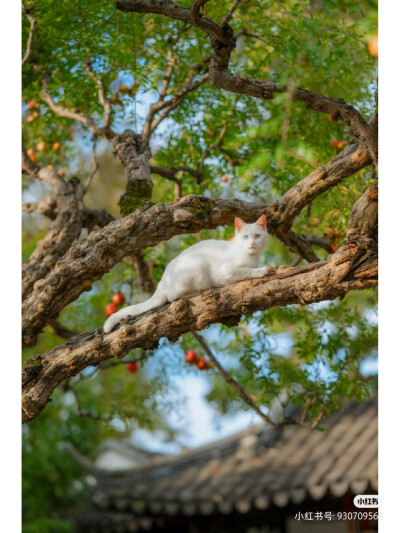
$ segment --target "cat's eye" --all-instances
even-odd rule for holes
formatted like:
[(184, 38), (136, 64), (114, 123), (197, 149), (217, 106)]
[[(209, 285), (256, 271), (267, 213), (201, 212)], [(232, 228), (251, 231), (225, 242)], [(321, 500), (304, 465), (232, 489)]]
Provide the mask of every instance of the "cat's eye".
[(259, 234), (255, 234), (255, 238), (257, 239), (261, 237), (261, 235)]
[(243, 237), (244, 239), (248, 239), (250, 237), (248, 235), (244, 235)]

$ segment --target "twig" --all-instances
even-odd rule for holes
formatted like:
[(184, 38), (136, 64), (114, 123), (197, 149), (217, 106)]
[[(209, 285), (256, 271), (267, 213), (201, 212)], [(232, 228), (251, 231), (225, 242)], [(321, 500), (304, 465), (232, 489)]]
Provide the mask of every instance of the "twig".
[(98, 365), (99, 370), (105, 370), (112, 367), (120, 365), (132, 364), (145, 361), (150, 355), (144, 350), (141, 356), (131, 360), (120, 360), (112, 361), (108, 363)]
[(205, 161), (209, 156), (213, 150), (221, 148), (222, 143), (229, 124), (229, 120), (232, 116), (235, 110), (238, 98), (236, 98), (232, 107), (228, 112), (218, 136), (217, 140), (213, 144), (209, 145), (203, 153), (200, 162), (198, 166), (198, 173), (203, 176), (204, 172), (204, 165)]
[(185, 172), (193, 176), (198, 184), (202, 181), (203, 177), (203, 172), (184, 166), (170, 168), (154, 166), (150, 166), (150, 172), (157, 174), (175, 183), (174, 190), (175, 199), (180, 199), (182, 196), (182, 185), (183, 187), (182, 177)]
[[(145, 125), (142, 132), (142, 137), (148, 140), (150, 136), (164, 119), (177, 107), (182, 103), (186, 95), (200, 87), (203, 83), (209, 79), (209, 74), (207, 73), (203, 74), (198, 80), (192, 82), (196, 72), (195, 70), (192, 75), (187, 80), (184, 86), (178, 89), (174, 97), (170, 100), (166, 102), (162, 100), (150, 106), (149, 113), (146, 119)], [(155, 114), (161, 110), (165, 110), (155, 119), (154, 118)]]
[(109, 127), (98, 127), (92, 117), (85, 114), (77, 112), (76, 110), (70, 110), (56, 103), (49, 91), (48, 85), (49, 83), (49, 77), (47, 73), (45, 73), (42, 82), (42, 90), (40, 95), (43, 101), (47, 103), (50, 109), (56, 114), (62, 117), (78, 121), (86, 125), (93, 134), (94, 135), (100, 135), (110, 140), (111, 140), (116, 136)]
[(32, 50), (33, 39), (37, 21), (36, 19), (28, 9), (23, 5), (23, 8), (22, 6), (23, 11), (26, 15), (30, 23), (30, 27), (29, 34), (27, 42), (26, 51), (24, 56), (22, 60), (22, 68), (27, 62), (31, 54)]
[(276, 429), (280, 426), (275, 423), (264, 413), (260, 409), (254, 402), (241, 386), (233, 377), (228, 374), (216, 358), (202, 337), (196, 331), (191, 332), (192, 335), (200, 345), (204, 351), (209, 357), (219, 371), (224, 380), (233, 388), (247, 405), (270, 426), (275, 429)]
[(76, 406), (76, 412), (77, 416), (84, 418), (90, 418), (99, 421), (108, 422), (114, 418), (114, 416), (103, 417), (92, 413), (88, 411), (82, 411), (82, 409), (78, 391), (69, 381), (64, 386), (64, 391), (71, 391), (74, 395)]
[(113, 111), (110, 99), (105, 96), (105, 91), (103, 81), (101, 77), (95, 74), (90, 58), (89, 56), (86, 62), (86, 69), (89, 75), (95, 82), (97, 86), (98, 90), (98, 96), (100, 104), (103, 106), (105, 112), (103, 122), (103, 128), (107, 131), (109, 130), (110, 135), (109, 139), (116, 135), (110, 130), (112, 115)]
[(294, 259), (290, 266), (293, 267), (298, 266), (301, 261), (303, 258), (303, 257), (299, 255), (300, 256), (296, 256), (298, 257)]
[(68, 339), (75, 336), (79, 334), (79, 332), (77, 331), (71, 330), (67, 328), (60, 323), (55, 319), (49, 321), (49, 323), (48, 323), (52, 330), (54, 334), (63, 338)]
[(147, 293), (148, 295), (152, 295), (155, 289), (154, 280), (150, 273), (150, 270), (147, 262), (145, 261), (144, 256), (142, 250), (132, 254), (132, 259), (134, 266), (136, 270), (137, 280), (140, 289)]
[(235, 0), (235, 1), (227, 15), (222, 19), (221, 24), (222, 26), (228, 22), (232, 17), (237, 7), (241, 1), (242, 0)]
[(85, 193), (87, 192), (91, 184), (93, 179), (97, 172), (99, 168), (99, 164), (96, 155), (96, 151), (97, 141), (96, 137), (94, 137), (92, 147), (92, 152), (91, 159), (92, 169), (90, 174), (86, 180), (85, 181), (83, 186)]

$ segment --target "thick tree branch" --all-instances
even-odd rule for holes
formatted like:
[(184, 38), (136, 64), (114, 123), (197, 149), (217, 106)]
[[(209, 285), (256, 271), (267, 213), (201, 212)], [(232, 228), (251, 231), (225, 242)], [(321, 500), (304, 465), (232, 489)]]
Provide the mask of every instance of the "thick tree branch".
[(57, 215), (56, 211), (57, 203), (55, 196), (49, 196), (44, 199), (38, 202), (24, 202), (22, 205), (22, 210), (28, 213), (36, 212), (45, 216), (51, 220), (55, 219)]
[(117, 136), (114, 142), (114, 155), (116, 155), (124, 167), (126, 176), (127, 183), (125, 192), (121, 197), (119, 203), (121, 214), (125, 216), (150, 202), (152, 194), (153, 183), (151, 179), (149, 159), (150, 159), (150, 149), (146, 139), (130, 130), (125, 130), (122, 134)]
[(82, 227), (87, 227), (90, 231), (96, 226), (102, 227), (115, 219), (104, 210), (95, 210), (86, 208), (83, 203), (84, 190), (80, 181), (76, 178), (66, 181), (59, 176), (55, 170), (39, 166), (30, 160), (24, 147), (22, 147), (22, 169), (26, 174), (43, 181), (51, 186), (53, 194), (41, 202), (27, 203), (23, 204), (23, 209), (28, 212), (36, 211), (49, 217), (54, 222), (44, 238), (38, 242), (36, 248), (22, 268), (22, 296), (24, 301), (34, 289), (34, 285), (46, 276), (79, 236)]
[(292, 251), (296, 250), (297, 253), (303, 258), (307, 259), (308, 262), (314, 262), (318, 261), (318, 258), (312, 249), (311, 244), (305, 236), (297, 234), (297, 233), (290, 229), (283, 233), (280, 237), (282, 241)]
[(147, 349), (156, 349), (160, 338), (167, 337), (173, 343), (185, 332), (203, 329), (215, 322), (237, 323), (239, 316), (258, 310), (299, 303), (306, 304), (343, 297), (350, 291), (376, 286), (377, 280), (377, 255), (373, 252), (365, 251), (355, 243), (341, 248), (326, 261), (293, 268), (281, 268), (274, 274), (262, 279), (245, 281), (219, 289), (207, 290), (189, 300), (179, 300), (134, 318), (128, 317), (122, 320), (118, 328), (105, 336), (101, 328), (73, 337), (63, 344), (44, 354), (35, 356), (25, 363), (23, 370), (23, 422), (29, 421), (35, 418), (46, 405), (54, 389), (61, 383), (90, 365), (96, 365), (111, 357), (121, 358), (131, 349), (141, 347)]
[[(350, 145), (347, 149), (337, 155), (328, 163), (320, 167), (287, 191), (277, 203), (277, 209), (278, 215), (276, 219), (270, 221), (270, 225), (276, 227), (277, 233), (281, 232), (284, 233), (290, 228), (295, 217), (299, 215), (303, 208), (323, 192), (338, 184), (342, 180), (368, 165), (372, 162), (371, 158), (367, 150), (356, 145)], [(279, 231), (278, 227), (279, 225), (283, 225)]]
[[(202, 229), (212, 229), (221, 225), (232, 224), (236, 215), (251, 223), (262, 214), (266, 215), (269, 232), (284, 240), (293, 220), (309, 202), (344, 179), (370, 163), (368, 151), (353, 147), (293, 186), (280, 201), (264, 205), (258, 205), (232, 199), (212, 199), (194, 195), (190, 195), (170, 204), (158, 204), (149, 208), (142, 208), (123, 219), (113, 222), (103, 229), (92, 233), (71, 248), (48, 275), (43, 286), (37, 287), (23, 308), (23, 343), (27, 346), (34, 345), (38, 335), (49, 319), (56, 318), (63, 308), (74, 300), (83, 292), (91, 289), (93, 282), (100, 278), (124, 257), (179, 234), (195, 233)], [(292, 240), (289, 244), (293, 253), (300, 253)]]
[(24, 172), (49, 184), (53, 190), (57, 211), (57, 215), (53, 224), (44, 238), (38, 243), (36, 248), (22, 268), (22, 296), (24, 301), (32, 291), (35, 283), (46, 276), (58, 260), (68, 250), (72, 243), (78, 236), (82, 226), (83, 190), (78, 179), (73, 179), (68, 182), (64, 181), (53, 169), (39, 166), (30, 160), (24, 147), (22, 147), (22, 167)]
[(100, 229), (104, 227), (115, 220), (113, 216), (105, 210), (99, 209), (91, 209), (85, 207), (83, 211), (82, 220), (82, 227), (87, 228), (90, 233), (97, 225)]
[(65, 182), (57, 173), (54, 169), (50, 169), (47, 167), (41, 167), (36, 163), (31, 161), (26, 150), (24, 146), (22, 146), (22, 157), (21, 161), (22, 167), (22, 172), (28, 175), (46, 183), (54, 190), (56, 194), (61, 194), (65, 193), (67, 189)]
[(83, 190), (78, 179), (73, 179), (65, 185), (65, 191), (61, 194), (56, 194), (57, 208), (57, 216), (53, 224), (50, 228), (43, 240), (39, 241), (36, 248), (22, 268), (22, 297), (24, 301), (33, 290), (35, 283), (41, 283), (41, 281), (51, 270), (59, 259), (67, 252), (74, 240), (78, 237), (82, 227), (82, 206)]
[(205, 16), (197, 17), (194, 22), (191, 17), (191, 10), (177, 5), (171, 0), (117, 0), (116, 5), (117, 9), (127, 12), (135, 12), (160, 14), (188, 23), (192, 24), (206, 32), (210, 36), (217, 36), (222, 40), (224, 39), (224, 35), (219, 25)]
[(200, 10), (209, 0), (194, 0), (190, 12), (190, 19), (192, 23), (196, 24), (199, 22), (200, 16)]
[[(36, 212), (45, 216), (51, 220), (55, 220), (57, 217), (57, 201), (54, 196), (50, 196), (39, 202), (24, 202), (22, 205), (22, 210), (28, 213)], [(113, 216), (105, 210), (85, 208), (83, 211), (82, 223), (82, 227), (92, 231), (95, 226), (103, 227), (115, 220)]]

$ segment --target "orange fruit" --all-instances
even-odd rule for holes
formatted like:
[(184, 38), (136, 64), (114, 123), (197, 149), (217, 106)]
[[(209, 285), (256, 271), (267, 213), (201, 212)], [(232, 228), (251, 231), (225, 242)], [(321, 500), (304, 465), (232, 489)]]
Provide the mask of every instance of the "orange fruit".
[(105, 308), (106, 316), (108, 317), (115, 313), (118, 309), (116, 305), (113, 303), (108, 303)]
[(369, 42), (368, 47), (370, 53), (374, 58), (378, 58), (378, 34), (377, 34), (373, 36)]

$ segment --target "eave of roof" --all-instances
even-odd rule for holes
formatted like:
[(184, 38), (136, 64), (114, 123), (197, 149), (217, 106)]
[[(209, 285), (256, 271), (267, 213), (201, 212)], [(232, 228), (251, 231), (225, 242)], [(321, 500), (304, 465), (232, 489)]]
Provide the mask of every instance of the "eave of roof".
[[(272, 506), (284, 507), (290, 503), (299, 504), (307, 498), (318, 500), (327, 496), (340, 497), (350, 491), (355, 494), (377, 491), (377, 402), (375, 398), (359, 404), (352, 404), (332, 414), (325, 422), (326, 431), (322, 432), (292, 425), (281, 432), (272, 432), (264, 426), (257, 426), (208, 445), (173, 456), (156, 457), (129, 471), (115, 473), (97, 470), (94, 474), (99, 482), (93, 494), (93, 502), (98, 509), (120, 512), (131, 512), (137, 516), (165, 514), (169, 515), (182, 514), (186, 515), (239, 512), (246, 513), (251, 509), (264, 510)], [(246, 447), (242, 445), (249, 436), (254, 436), (253, 444)]]

